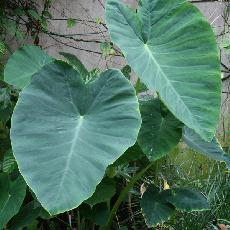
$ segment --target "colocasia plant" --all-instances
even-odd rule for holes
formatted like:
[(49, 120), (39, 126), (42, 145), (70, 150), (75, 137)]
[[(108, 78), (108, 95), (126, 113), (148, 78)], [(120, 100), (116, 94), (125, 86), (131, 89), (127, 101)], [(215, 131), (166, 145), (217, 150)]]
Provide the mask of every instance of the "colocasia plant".
[[(5, 227), (10, 219), (25, 209), (21, 208), (27, 188), (34, 198), (33, 210), (37, 210), (37, 216), (47, 218), (76, 208), (88, 203), (92, 208), (105, 202), (110, 203), (107, 207), (109, 215), (101, 229), (112, 229), (113, 220), (120, 205), (126, 198), (127, 194), (134, 185), (156, 161), (166, 155), (182, 140), (190, 147), (216, 160), (224, 161), (230, 169), (230, 158), (221, 148), (215, 135), (218, 122), (221, 96), (221, 82), (219, 58), (215, 38), (210, 25), (195, 6), (183, 0), (140, 0), (136, 12), (117, 0), (106, 0), (106, 21), (113, 44), (119, 47), (129, 65), (138, 77), (138, 82), (145, 85), (147, 89), (157, 93), (139, 97), (140, 87), (131, 84), (130, 80), (118, 69), (110, 69), (100, 72), (87, 70), (75, 56), (67, 53), (60, 53), (66, 58), (66, 62), (49, 57), (41, 48), (34, 46), (25, 46), (17, 50), (9, 59), (4, 71), (4, 81), (21, 91), (12, 115), (10, 134), (12, 149), (3, 157), (0, 178), (0, 228)], [(148, 226), (154, 226), (170, 218), (176, 210), (189, 211), (198, 211), (210, 208), (203, 193), (188, 188), (174, 187), (163, 190), (156, 185), (150, 183), (140, 198), (140, 204), (143, 215)], [(109, 202), (115, 191), (115, 180), (107, 176), (117, 165), (139, 158), (143, 153), (148, 163), (136, 173), (114, 202)], [(15, 157), (18, 166), (7, 167), (7, 159), (13, 161)], [(10, 226), (17, 224), (17, 216), (10, 221)], [(8, 93), (4, 91), (0, 96), (4, 97)]]

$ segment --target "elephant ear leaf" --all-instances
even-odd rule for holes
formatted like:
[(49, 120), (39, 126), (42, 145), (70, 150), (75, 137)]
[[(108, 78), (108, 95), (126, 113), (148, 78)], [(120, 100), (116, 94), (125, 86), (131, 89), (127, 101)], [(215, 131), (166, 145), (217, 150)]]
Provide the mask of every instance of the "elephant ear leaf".
[(187, 127), (184, 127), (183, 130), (183, 139), (184, 141), (188, 146), (189, 147), (198, 152), (214, 160), (225, 162), (228, 169), (230, 170), (230, 155), (224, 152), (224, 151), (221, 146), (216, 137), (213, 138), (211, 142), (207, 142), (202, 139), (199, 135), (192, 130)]
[(173, 188), (170, 194), (172, 194), (171, 195), (167, 197), (168, 202), (169, 202), (176, 207), (177, 210), (185, 211), (189, 212), (194, 211), (200, 211), (207, 210), (209, 209), (209, 205), (207, 201), (207, 198), (201, 193), (197, 191), (187, 188)]
[(159, 189), (152, 185), (150, 187), (149, 185), (147, 189), (144, 193), (140, 203), (143, 215), (148, 226), (148, 227), (152, 227), (163, 222), (168, 220), (174, 213), (175, 212), (175, 208), (171, 203), (166, 200), (167, 194), (160, 193)]
[(41, 68), (47, 64), (51, 63), (54, 59), (46, 54), (41, 48), (37, 46), (27, 45), (18, 49), (9, 59), (6, 65), (4, 73), (4, 79), (7, 83), (15, 86), (21, 89), (23, 88), (30, 83), (31, 77), (38, 72)]
[(167, 1), (165, 0), (142, 0), (136, 13), (119, 1), (115, 0), (108, 0), (106, 7), (106, 20), (112, 40), (121, 49), (125, 56), (129, 65), (131, 66), (144, 84), (151, 90), (159, 92), (161, 98), (172, 113), (187, 126), (197, 132), (204, 140), (209, 141), (213, 138), (219, 117), (220, 100), (221, 92), (221, 78), (218, 52), (214, 34), (209, 24), (199, 10), (189, 2), (182, 0)]
[(12, 118), (11, 139), (13, 151), (20, 171), (42, 205), (51, 214), (61, 213), (79, 206), (85, 200), (92, 196), (97, 186), (104, 176), (107, 166), (114, 162), (131, 146), (136, 142), (137, 137), (141, 123), (138, 101), (133, 87), (120, 71), (112, 69), (101, 73), (96, 80), (87, 84), (84, 83), (80, 74), (65, 62), (57, 61), (47, 65), (34, 76), (31, 82), (21, 93)]
[(177, 145), (180, 140), (182, 136), (182, 128), (183, 124), (164, 106), (158, 98), (154, 98), (156, 99), (146, 100), (140, 101), (140, 108), (142, 119), (142, 125), (139, 134), (138, 139), (138, 143), (142, 150), (150, 160), (156, 160), (162, 157), (167, 154)]
[(153, 185), (147, 187), (147, 189), (143, 195), (141, 202), (141, 206), (144, 217), (148, 226), (151, 227), (161, 223), (168, 220), (173, 214), (177, 210), (190, 212), (193, 211), (201, 211), (209, 209), (209, 205), (207, 200), (205, 196), (201, 193), (197, 191), (187, 188), (175, 188), (159, 191), (161, 190)]

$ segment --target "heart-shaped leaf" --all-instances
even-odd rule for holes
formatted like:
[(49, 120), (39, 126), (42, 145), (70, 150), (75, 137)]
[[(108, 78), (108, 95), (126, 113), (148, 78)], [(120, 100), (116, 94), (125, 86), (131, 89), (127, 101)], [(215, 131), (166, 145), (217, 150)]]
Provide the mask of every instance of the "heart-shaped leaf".
[(138, 139), (138, 143), (142, 150), (150, 160), (156, 160), (160, 158), (170, 152), (177, 144), (180, 140), (182, 135), (182, 123), (169, 111), (165, 107), (158, 98), (157, 99), (153, 99), (145, 101), (146, 100), (140, 101), (140, 108), (142, 119), (142, 125), (139, 134)]
[(220, 100), (221, 90), (221, 78), (218, 53), (214, 34), (210, 26), (204, 17), (198, 9), (190, 3), (184, 0), (141, 0), (137, 13), (127, 7), (118, 0), (108, 0), (106, 7), (106, 19), (112, 41), (120, 47), (126, 58), (128, 63), (134, 70), (146, 86), (151, 90), (158, 91), (163, 101), (173, 114), (185, 124), (196, 131), (204, 140), (210, 140), (213, 138), (219, 117)]
[(36, 73), (39, 72), (42, 67), (51, 62), (53, 62), (54, 59), (47, 55), (40, 47), (36, 46), (27, 45), (20, 48), (11, 56), (6, 65), (4, 73), (4, 79), (7, 83), (15, 86), (21, 89), (28, 85), (30, 81), (32, 76)]
[(161, 190), (153, 185), (150, 185), (144, 193), (141, 202), (141, 206), (144, 217), (148, 226), (152, 227), (165, 221), (171, 217), (175, 210), (180, 210), (189, 212), (194, 211), (201, 211), (209, 209), (209, 205), (205, 196), (201, 193), (188, 188), (175, 188), (159, 191)]
[(75, 208), (92, 195), (104, 175), (106, 168), (122, 155), (126, 149), (135, 143), (141, 122), (137, 98), (133, 87), (120, 71), (114, 70), (108, 70), (103, 73), (93, 82), (85, 84), (77, 71), (64, 62), (57, 61), (47, 65), (37, 74), (33, 78), (30, 85), (23, 90), (20, 96), (12, 118), (11, 138), (14, 155), (18, 163), (19, 168), (27, 183), (32, 189), (43, 206), (52, 214), (60, 213)]
[(165, 193), (160, 193), (158, 188), (152, 185), (147, 187), (149, 188), (145, 191), (141, 200), (141, 204), (142, 212), (144, 216), (146, 223), (149, 227), (152, 227), (165, 221), (171, 217), (175, 211), (175, 207), (166, 200), (167, 194)]
[(173, 188), (171, 192), (171, 196), (169, 196), (167, 197), (167, 201), (174, 205), (178, 210), (187, 211), (187, 212), (196, 211), (200, 211), (207, 210), (209, 209), (209, 205), (207, 201), (207, 198), (201, 193), (197, 191), (187, 188)]
[(207, 142), (202, 139), (199, 135), (192, 130), (187, 127), (184, 127), (183, 130), (183, 139), (186, 144), (191, 148), (196, 151), (212, 159), (219, 161), (225, 162), (229, 170), (230, 170), (230, 155), (224, 152), (221, 146), (216, 137), (213, 138), (211, 142)]

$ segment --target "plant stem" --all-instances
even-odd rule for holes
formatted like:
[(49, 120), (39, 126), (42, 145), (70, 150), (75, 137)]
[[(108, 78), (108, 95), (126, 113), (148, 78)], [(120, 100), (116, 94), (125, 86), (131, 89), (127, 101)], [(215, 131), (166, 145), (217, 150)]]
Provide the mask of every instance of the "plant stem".
[(134, 185), (145, 173), (148, 169), (150, 169), (155, 162), (152, 162), (149, 164), (143, 169), (133, 177), (132, 178), (125, 188), (123, 189), (118, 198), (111, 211), (108, 219), (107, 224), (103, 230), (110, 230), (111, 228), (112, 222), (114, 218), (119, 207), (127, 195), (130, 190)]

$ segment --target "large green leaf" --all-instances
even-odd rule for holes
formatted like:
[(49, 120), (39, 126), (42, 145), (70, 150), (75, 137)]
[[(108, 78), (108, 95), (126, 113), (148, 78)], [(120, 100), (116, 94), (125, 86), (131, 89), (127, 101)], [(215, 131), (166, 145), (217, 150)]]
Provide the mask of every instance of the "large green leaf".
[(139, 134), (138, 139), (138, 143), (141, 148), (146, 155), (150, 160), (156, 160), (168, 153), (175, 147), (180, 140), (182, 136), (182, 123), (177, 119), (174, 116), (170, 111), (169, 112), (157, 97), (156, 99), (140, 101), (140, 108), (142, 119), (142, 125)]
[(141, 122), (137, 98), (133, 87), (120, 71), (114, 70), (108, 70), (103, 73), (93, 82), (85, 84), (77, 71), (64, 62), (57, 61), (44, 67), (32, 80), (31, 84), (22, 91), (12, 117), (11, 139), (14, 155), (18, 163), (20, 171), (32, 189), (43, 206), (52, 214), (57, 214), (76, 207), (93, 194), (97, 185), (103, 177), (107, 166), (119, 158), (126, 149), (135, 143)]
[(24, 88), (30, 82), (31, 78), (35, 73), (39, 72), (42, 67), (49, 63), (53, 61), (53, 58), (52, 58), (45, 53), (40, 47), (36, 46), (27, 45), (20, 48), (11, 56), (6, 65), (4, 75), (4, 79), (6, 82), (19, 88)]
[(215, 160), (225, 162), (229, 170), (230, 168), (230, 155), (224, 152), (216, 137), (213, 138), (211, 142), (207, 142), (205, 141), (197, 134), (192, 130), (187, 127), (184, 127), (183, 130), (183, 139), (186, 144), (191, 148), (200, 153), (207, 156), (208, 157)]
[(151, 227), (161, 223), (165, 221), (171, 217), (175, 211), (175, 207), (167, 201), (164, 193), (160, 193), (158, 188), (154, 187), (156, 186), (150, 185), (147, 189), (143, 195), (143, 196), (141, 200), (141, 206), (143, 215), (148, 226)]
[[(7, 181), (4, 186), (7, 186), (8, 188), (8, 195), (3, 205), (2, 206), (2, 201), (0, 204), (0, 229), (4, 229), (3, 228), (14, 215), (17, 214), (21, 206), (25, 196), (26, 192), (26, 185), (22, 177), (20, 175), (16, 180), (12, 181), (9, 181), (9, 186), (7, 185)], [(8, 180), (9, 180), (8, 176), (7, 179)]]
[(130, 65), (150, 90), (158, 91), (163, 101), (176, 117), (189, 127), (195, 130), (204, 140), (210, 140), (213, 138), (218, 121), (219, 116), (221, 84), (219, 60), (215, 38), (211, 27), (196, 7), (184, 0), (141, 0), (137, 13), (127, 7), (119, 1), (115, 0), (108, 0), (106, 7), (106, 18), (112, 40), (116, 44), (120, 47)]
[(190, 212), (193, 211), (200, 211), (209, 209), (209, 205), (205, 196), (199, 192), (188, 188), (173, 188), (171, 191), (171, 196), (168, 196), (167, 198), (168, 202), (170, 202), (172, 204), (179, 210)]

